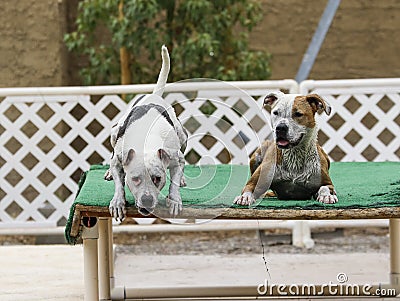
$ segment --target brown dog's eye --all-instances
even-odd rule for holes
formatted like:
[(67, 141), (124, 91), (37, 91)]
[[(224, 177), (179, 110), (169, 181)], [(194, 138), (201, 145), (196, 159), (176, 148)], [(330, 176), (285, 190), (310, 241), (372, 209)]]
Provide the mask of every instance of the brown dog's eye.
[(299, 112), (295, 112), (294, 115), (294, 117), (302, 117), (303, 115), (303, 113)]
[(154, 185), (158, 187), (161, 181), (161, 177), (159, 176), (152, 176), (152, 180), (154, 184)]
[(132, 177), (132, 181), (137, 187), (141, 182), (141, 181), (140, 177)]

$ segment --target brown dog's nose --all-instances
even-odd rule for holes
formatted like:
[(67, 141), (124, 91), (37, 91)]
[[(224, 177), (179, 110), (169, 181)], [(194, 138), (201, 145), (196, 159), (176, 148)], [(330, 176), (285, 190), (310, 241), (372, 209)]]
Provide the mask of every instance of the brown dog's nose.
[(285, 124), (278, 124), (275, 130), (277, 135), (282, 134), (283, 134), (287, 133), (288, 129), (288, 126)]

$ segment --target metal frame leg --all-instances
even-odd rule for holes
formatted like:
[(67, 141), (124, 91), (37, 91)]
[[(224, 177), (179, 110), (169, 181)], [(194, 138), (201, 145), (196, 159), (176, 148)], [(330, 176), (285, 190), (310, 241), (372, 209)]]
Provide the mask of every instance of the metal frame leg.
[(297, 247), (304, 247), (308, 249), (313, 248), (315, 244), (311, 236), (311, 229), (308, 221), (298, 220), (294, 222), (294, 226), (292, 230), (292, 244)]
[(400, 219), (396, 218), (396, 219), (392, 218), (394, 219), (390, 219), (389, 225), (390, 235), (390, 285), (400, 286)]
[(113, 239), (112, 220), (110, 217), (108, 220), (108, 226), (109, 244), (108, 242), (109, 251), (108, 255), (109, 257), (109, 274), (111, 293), (111, 300), (125, 300), (125, 294), (126, 294), (124, 286), (119, 287), (115, 287), (114, 265), (114, 258)]
[(113, 239), (113, 233), (112, 222), (112, 218), (109, 218), (108, 221), (108, 225), (109, 243), (109, 256), (110, 274), (110, 281), (111, 289), (113, 289), (115, 285), (114, 268), (114, 258)]
[(88, 227), (84, 226), (82, 234), (83, 243), (84, 261), (84, 284), (85, 288), (84, 295), (84, 301), (99, 301), (98, 276), (98, 246), (97, 242), (98, 238), (98, 228), (97, 223), (92, 227)]
[(99, 218), (99, 239), (98, 243), (99, 251), (98, 255), (99, 273), (99, 294), (100, 300), (111, 300), (110, 281), (110, 257), (109, 228), (109, 218)]

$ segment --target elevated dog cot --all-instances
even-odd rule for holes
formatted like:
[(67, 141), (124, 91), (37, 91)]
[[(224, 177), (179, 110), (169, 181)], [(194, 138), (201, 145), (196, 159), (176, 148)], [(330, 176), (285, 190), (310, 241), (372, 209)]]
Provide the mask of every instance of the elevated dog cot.
[[(331, 168), (331, 175), (337, 190), (339, 202), (335, 204), (322, 204), (313, 200), (305, 201), (283, 201), (272, 198), (264, 199), (251, 208), (231, 204), (234, 198), (238, 194), (249, 175), (248, 166), (242, 165), (226, 165), (186, 166), (185, 170), (188, 186), (181, 189), (184, 208), (180, 218), (257, 219), (261, 220), (268, 219), (298, 219), (302, 220), (317, 219), (390, 219), (390, 236), (391, 286), (399, 285), (400, 277), (400, 162), (333, 162)], [(147, 289), (124, 287), (114, 287), (112, 235), (112, 224), (108, 209), (109, 202), (113, 195), (113, 183), (104, 181), (103, 176), (108, 166), (94, 165), (82, 177), (78, 194), (70, 212), (65, 234), (69, 243), (74, 244), (82, 237), (84, 246), (85, 300), (112, 299), (129, 299), (177, 297), (257, 297), (257, 287), (198, 287), (190, 288), (180, 287), (164, 289), (155, 288)], [(142, 217), (136, 210), (131, 194), (127, 191), (128, 200), (127, 217)], [(165, 217), (166, 212), (163, 208), (163, 199), (159, 199), (161, 208), (155, 215)], [(161, 195), (167, 191), (165, 187)]]
[[(110, 159), (110, 150), (108, 146), (110, 129), (130, 106), (118, 95), (150, 93), (155, 84), (118, 86), (1, 88), (0, 113), (2, 117), (0, 144), (2, 167), (2, 194), (0, 210), (0, 227), (12, 228), (21, 227), (27, 228), (62, 225), (68, 219), (66, 231), (68, 240), (73, 243), (81, 236), (85, 246), (86, 300), (106, 299), (110, 297), (110, 280), (113, 276), (111, 256), (112, 252), (112, 232), (107, 207), (112, 194), (112, 184), (101, 181), (103, 170), (98, 166), (87, 172), (78, 197), (74, 203), (74, 195), (77, 188), (76, 181), (82, 170), (88, 170), (91, 164)], [(266, 93), (279, 90), (299, 94), (318, 93), (332, 105), (332, 114), (319, 119), (320, 130), (319, 141), (328, 155), (335, 161), (400, 161), (400, 78), (318, 81), (305, 81), (299, 84), (293, 80), (234, 82), (186, 82), (167, 85), (164, 97), (167, 102), (174, 106), (181, 121), (192, 135), (186, 155), (187, 159), (194, 153), (200, 158), (211, 158), (217, 164), (226, 163), (223, 158), (228, 149), (233, 164), (247, 164), (249, 155), (271, 132), (268, 113), (261, 108)], [(341, 170), (344, 166), (332, 164), (333, 181), (339, 190), (340, 200), (338, 204), (325, 207), (313, 202), (301, 202), (299, 206), (292, 202), (284, 202), (288, 207), (267, 207), (273, 204), (284, 204), (275, 200), (264, 201), (253, 209), (230, 206), (231, 196), (236, 195), (241, 188), (243, 178), (248, 176), (248, 167), (234, 167), (242, 170), (233, 177), (240, 185), (233, 189), (225, 189), (223, 194), (212, 198), (213, 202), (202, 199), (194, 199), (194, 194), (183, 191), (185, 206), (183, 216), (230, 218), (289, 219), (337, 219), (390, 218), (391, 238), (391, 270), (393, 283), (398, 283), (399, 263), (399, 231), (397, 197), (391, 198), (392, 193), (378, 192), (382, 187), (396, 188), (396, 175), (383, 186), (378, 180), (387, 175), (385, 170), (364, 172), (359, 178), (347, 177), (345, 185), (340, 186)], [(368, 206), (352, 207), (363, 195), (376, 201)], [(96, 168), (99, 173), (95, 191), (86, 189)], [(350, 188), (359, 189), (360, 194), (348, 193), (353, 201), (346, 203), (345, 190)], [(133, 207), (131, 198), (127, 216), (140, 216)], [(213, 295), (226, 295), (228, 291), (208, 290)], [(101, 264), (97, 275), (97, 256), (110, 265)], [(360, 186), (367, 174), (375, 176)], [(189, 166), (185, 172), (199, 172)], [(203, 205), (189, 207), (189, 201)], [(102, 186), (109, 192), (102, 196)], [(69, 219), (67, 210), (73, 202)], [(112, 295), (115, 300), (117, 291), (114, 287)], [(238, 290), (232, 289), (231, 294), (237, 294)], [(213, 172), (211, 167), (202, 171)], [(241, 288), (239, 296), (245, 293)], [(220, 170), (226, 167), (217, 165)]]

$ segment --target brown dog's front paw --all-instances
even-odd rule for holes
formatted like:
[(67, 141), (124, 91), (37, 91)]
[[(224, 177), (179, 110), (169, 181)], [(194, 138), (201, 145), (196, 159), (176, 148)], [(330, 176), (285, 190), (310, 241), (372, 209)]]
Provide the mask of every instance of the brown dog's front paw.
[(244, 206), (253, 204), (256, 201), (252, 193), (250, 192), (244, 192), (243, 194), (235, 198), (234, 203), (240, 205), (244, 205)]
[(336, 195), (335, 194), (331, 194), (329, 188), (326, 186), (321, 186), (317, 194), (317, 196), (316, 200), (321, 203), (329, 204), (333, 204), (338, 202), (338, 199)]

